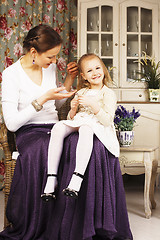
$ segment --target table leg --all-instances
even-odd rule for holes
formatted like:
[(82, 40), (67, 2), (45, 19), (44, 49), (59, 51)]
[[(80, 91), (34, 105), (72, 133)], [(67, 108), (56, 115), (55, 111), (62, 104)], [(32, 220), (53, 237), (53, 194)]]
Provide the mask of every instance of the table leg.
[(145, 181), (144, 198), (144, 202), (145, 214), (146, 218), (150, 218), (151, 216), (151, 211), (150, 207), (149, 194), (150, 188), (151, 178), (152, 166), (152, 162), (150, 157), (150, 153), (148, 152), (144, 152), (144, 157), (145, 173)]
[(149, 193), (152, 208), (155, 209), (156, 207), (156, 203), (154, 197), (154, 193), (156, 178), (157, 173), (158, 161), (156, 160), (155, 159), (152, 163), (152, 174), (151, 178), (150, 191), (150, 195)]

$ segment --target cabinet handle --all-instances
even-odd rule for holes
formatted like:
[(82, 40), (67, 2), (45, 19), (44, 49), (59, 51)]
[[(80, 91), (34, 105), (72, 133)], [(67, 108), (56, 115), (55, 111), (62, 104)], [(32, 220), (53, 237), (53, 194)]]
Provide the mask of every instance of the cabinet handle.
[(142, 97), (142, 94), (139, 94), (139, 97)]
[(123, 43), (122, 46), (125, 46), (125, 43)]
[(115, 46), (118, 46), (118, 43), (115, 43)]

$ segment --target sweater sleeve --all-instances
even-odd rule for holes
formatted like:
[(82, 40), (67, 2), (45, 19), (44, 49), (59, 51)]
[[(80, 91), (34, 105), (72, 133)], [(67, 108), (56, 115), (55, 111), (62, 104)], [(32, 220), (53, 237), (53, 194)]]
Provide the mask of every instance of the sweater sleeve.
[(2, 106), (3, 116), (6, 126), (10, 131), (14, 132), (19, 129), (19, 128), (25, 124), (37, 113), (33, 106), (30, 104), (20, 111), (18, 111), (19, 88), (18, 81), (13, 77), (12, 79), (12, 72), (4, 71), (2, 75)]
[(98, 113), (95, 115), (101, 124), (102, 124), (107, 127), (108, 126), (112, 124), (113, 122), (116, 108), (116, 104), (117, 102), (115, 93), (110, 88), (110, 91), (104, 91), (103, 94), (103, 105), (100, 109)]

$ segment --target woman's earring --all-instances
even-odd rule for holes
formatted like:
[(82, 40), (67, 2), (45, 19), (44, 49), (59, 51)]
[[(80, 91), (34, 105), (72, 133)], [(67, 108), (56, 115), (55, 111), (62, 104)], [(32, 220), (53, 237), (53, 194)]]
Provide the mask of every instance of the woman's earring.
[(35, 64), (35, 60), (33, 58), (32, 64)]

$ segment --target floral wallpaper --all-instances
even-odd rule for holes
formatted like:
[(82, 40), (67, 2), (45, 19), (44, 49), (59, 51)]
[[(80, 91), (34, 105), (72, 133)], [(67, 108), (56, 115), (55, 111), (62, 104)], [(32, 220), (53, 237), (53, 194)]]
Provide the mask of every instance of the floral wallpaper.
[[(63, 40), (63, 43), (61, 51), (58, 57), (58, 62), (57, 62), (59, 81), (62, 83), (66, 75), (65, 69), (68, 62), (72, 61), (76, 61), (77, 49), (77, 10), (75, 0), (0, 0), (0, 83), (2, 80), (2, 71), (9, 66), (15, 62), (23, 53), (22, 46), (23, 40), (29, 30), (33, 27), (41, 23), (51, 25), (61, 36)], [(0, 162), (0, 182), (3, 175), (3, 164), (4, 163)], [(0, 122), (3, 122), (2, 118), (1, 109), (0, 110)], [(1, 84), (0, 86), (0, 94), (1, 92)]]
[(65, 71), (66, 64), (70, 61), (76, 60), (77, 48), (77, 11), (76, 6), (74, 0), (9, 0), (1, 0), (0, 3), (0, 77), (2, 76), (2, 72), (5, 68), (9, 66), (19, 58), (23, 54), (22, 49), (22, 44), (24, 37), (31, 28), (41, 23), (51, 25), (61, 36), (63, 40), (63, 44), (61, 52), (59, 56), (57, 65), (59, 70), (62, 71), (59, 75), (60, 82), (65, 78)]

